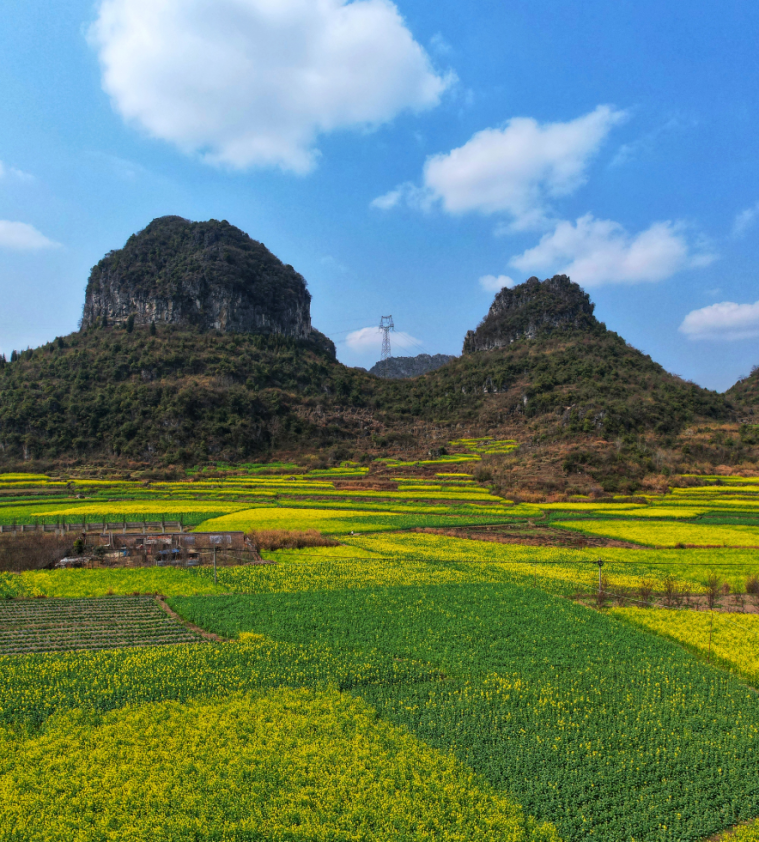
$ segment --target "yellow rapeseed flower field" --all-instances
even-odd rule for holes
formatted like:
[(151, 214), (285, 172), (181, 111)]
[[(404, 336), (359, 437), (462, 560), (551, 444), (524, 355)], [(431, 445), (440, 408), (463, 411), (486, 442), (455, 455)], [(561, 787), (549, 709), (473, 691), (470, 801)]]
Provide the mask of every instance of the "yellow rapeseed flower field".
[(755, 686), (759, 686), (759, 615), (703, 611), (631, 608), (612, 609), (613, 614), (637, 625), (654, 631), (678, 642), (706, 656), (711, 652), (711, 660), (721, 663), (746, 678)]
[(743, 525), (726, 526), (720, 525), (684, 524), (664, 522), (643, 522), (612, 520), (586, 520), (578, 521), (557, 522), (554, 525), (579, 532), (654, 546), (673, 547), (679, 544), (699, 546), (754, 547), (759, 546), (759, 527)]
[(54, 717), (39, 736), (20, 738), (0, 730), (0, 838), (58, 842), (186, 840), (282, 839), (327, 842), (334, 840), (435, 840), (455, 842), (560, 842), (554, 827), (527, 818), (519, 807), (449, 755), (428, 747), (402, 729), (385, 722), (364, 701), (333, 691), (278, 689), (262, 693), (235, 694), (221, 699), (134, 705), (96, 717), (77, 711)]
[(108, 502), (89, 502), (72, 506), (52, 507), (36, 514), (36, 517), (47, 518), (80, 516), (85, 513), (89, 517), (103, 517), (139, 515), (177, 515), (196, 511), (204, 513), (227, 513), (247, 509), (249, 504), (229, 502), (182, 500), (160, 500), (148, 501), (132, 500)]

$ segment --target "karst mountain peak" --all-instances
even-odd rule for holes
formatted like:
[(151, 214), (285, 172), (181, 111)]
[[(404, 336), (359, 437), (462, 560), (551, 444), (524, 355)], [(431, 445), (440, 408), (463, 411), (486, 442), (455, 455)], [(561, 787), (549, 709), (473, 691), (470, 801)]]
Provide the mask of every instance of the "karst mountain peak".
[(303, 340), (312, 338), (310, 308), (311, 298), (304, 277), (274, 256), (265, 246), (225, 220), (194, 222), (175, 216), (165, 216), (153, 220), (146, 228), (130, 237), (123, 248), (109, 252), (92, 270), (87, 287), (81, 327), (85, 330), (99, 324), (124, 324), (131, 318), (134, 325), (169, 324), (185, 328), (214, 329), (224, 332), (269, 334)]

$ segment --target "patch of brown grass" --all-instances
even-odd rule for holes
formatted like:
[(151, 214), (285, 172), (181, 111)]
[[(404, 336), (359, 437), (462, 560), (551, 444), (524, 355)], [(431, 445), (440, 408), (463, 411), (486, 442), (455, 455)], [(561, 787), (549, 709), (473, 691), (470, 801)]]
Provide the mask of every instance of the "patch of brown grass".
[(0, 536), (0, 571), (21, 571), (43, 569), (53, 567), (55, 563), (72, 552), (72, 536), (58, 535), (33, 532), (34, 533), (13, 533)]
[(315, 529), (301, 531), (297, 530), (255, 530), (248, 533), (247, 537), (256, 551), (271, 551), (283, 549), (301, 549), (311, 547), (332, 547), (339, 546), (339, 542), (334, 539), (324, 536)]

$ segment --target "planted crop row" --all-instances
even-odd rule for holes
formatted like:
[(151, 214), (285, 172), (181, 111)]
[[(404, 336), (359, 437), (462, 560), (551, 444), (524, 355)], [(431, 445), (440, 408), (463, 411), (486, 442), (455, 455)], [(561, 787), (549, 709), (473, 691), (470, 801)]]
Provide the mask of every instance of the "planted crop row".
[(429, 745), (449, 751), (502, 791), (508, 791), (537, 818), (555, 822), (563, 839), (697, 840), (759, 813), (759, 793), (755, 786), (756, 757), (759, 750), (759, 703), (756, 696), (731, 677), (704, 665), (669, 641), (646, 634), (606, 616), (532, 589), (509, 584), (441, 585), (434, 587), (371, 588), (234, 597), (176, 598), (171, 605), (193, 621), (228, 636), (249, 630), (293, 645), (314, 642), (340, 657), (392, 656), (397, 662), (425, 661), (443, 677), (425, 682), (376, 683), (352, 689), (392, 722), (405, 727)]
[(109, 648), (124, 646), (176, 644), (197, 641), (199, 637), (168, 616), (150, 597), (136, 598), (125, 597), (101, 600), (7, 601), (0, 606), (0, 655), (37, 651)]

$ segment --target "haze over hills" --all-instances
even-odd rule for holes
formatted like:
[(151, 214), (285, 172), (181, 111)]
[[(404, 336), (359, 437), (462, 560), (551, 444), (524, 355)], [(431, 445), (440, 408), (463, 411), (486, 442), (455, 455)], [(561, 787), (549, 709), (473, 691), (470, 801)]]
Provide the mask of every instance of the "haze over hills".
[[(303, 277), (245, 234), (225, 222), (192, 223), (174, 216), (156, 220), (95, 266), (88, 284), (81, 331), (20, 355), (0, 372), (0, 462), (7, 466), (64, 460), (132, 464), (188, 464), (211, 460), (239, 461), (311, 453), (327, 459), (372, 458), (380, 454), (420, 456), (466, 434), (516, 437), (523, 445), (518, 458), (526, 470), (521, 486), (544, 482), (547, 471), (559, 487), (601, 485), (614, 490), (623, 480), (633, 486), (647, 474), (708, 464), (739, 464), (751, 446), (744, 435), (735, 446), (691, 441), (686, 454), (681, 436), (689, 425), (735, 425), (740, 413), (732, 395), (719, 395), (673, 376), (596, 320), (588, 294), (564, 275), (541, 281), (535, 278), (498, 293), (484, 321), (466, 336), (463, 356), (412, 379), (382, 379), (338, 363), (331, 341), (310, 326), (310, 297)], [(748, 387), (731, 389), (738, 398)]]

